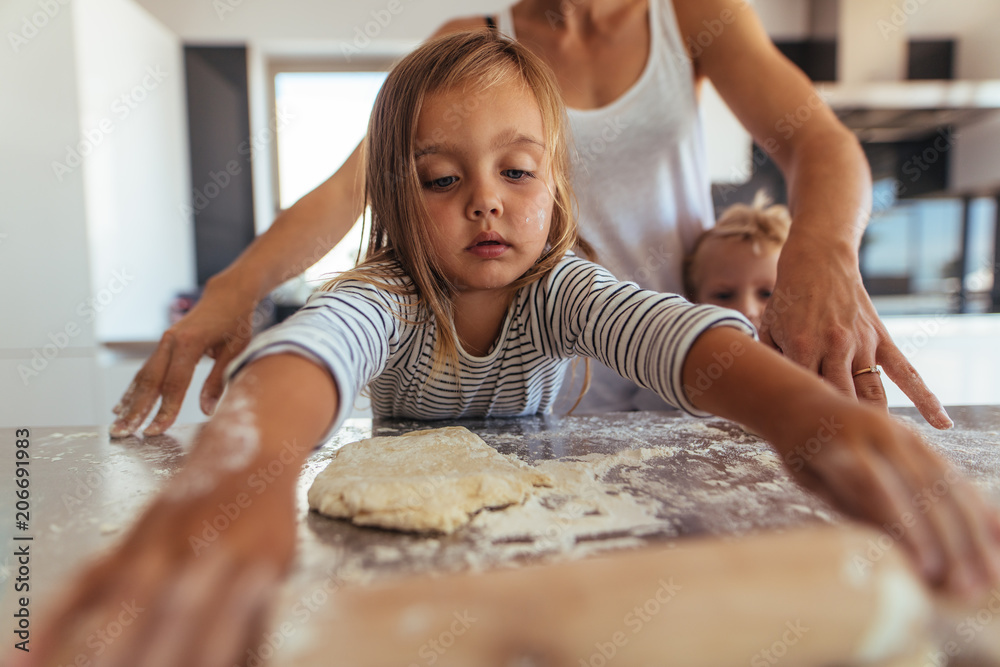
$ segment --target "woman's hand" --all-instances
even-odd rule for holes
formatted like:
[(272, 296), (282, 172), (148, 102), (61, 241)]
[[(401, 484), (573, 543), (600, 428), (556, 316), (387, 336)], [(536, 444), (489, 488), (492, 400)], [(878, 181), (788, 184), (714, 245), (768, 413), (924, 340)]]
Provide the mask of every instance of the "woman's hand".
[(226, 367), (247, 345), (252, 334), (256, 301), (223, 282), (209, 281), (202, 297), (191, 311), (164, 333), (155, 351), (139, 371), (114, 410), (117, 418), (109, 430), (112, 437), (124, 437), (135, 432), (153, 409), (158, 399), (163, 398), (157, 415), (145, 430), (145, 435), (159, 435), (173, 424), (179, 412), (196, 366), (204, 354), (214, 358), (215, 364), (202, 389), (200, 400), (201, 409), (207, 416), (212, 414), (224, 388), (224, 375)]
[(787, 416), (769, 438), (781, 454), (789, 470), (801, 483), (830, 500), (839, 510), (881, 528), (885, 536), (873, 549), (872, 558), (899, 544), (913, 557), (926, 580), (933, 586), (970, 600), (1000, 582), (1000, 516), (995, 508), (989, 506), (967, 480), (931, 450), (919, 435), (872, 408), (844, 399), (837, 401), (809, 399), (788, 404)]
[(271, 600), (290, 563), (294, 549), (295, 526), (294, 495), (283, 479), (265, 489), (248, 485), (248, 476), (267, 460), (256, 460), (245, 468), (214, 475), (211, 467), (193, 466), (179, 473), (126, 537), (123, 544), (79, 576), (53, 614), (47, 615), (30, 653), (21, 655), (17, 667), (68, 665), (135, 666), (144, 665), (227, 666), (240, 662), (247, 648), (260, 641)]
[(854, 376), (854, 372), (879, 365), (914, 404), (929, 423), (937, 429), (951, 428), (952, 422), (938, 399), (925, 384), (918, 373), (891, 339), (863, 286), (855, 257), (844, 259), (818, 248), (811, 251), (800, 243), (783, 251), (775, 290), (762, 316), (761, 341), (773, 346), (790, 359), (821, 376), (844, 394), (885, 411), (887, 401), (879, 373), (865, 373)]

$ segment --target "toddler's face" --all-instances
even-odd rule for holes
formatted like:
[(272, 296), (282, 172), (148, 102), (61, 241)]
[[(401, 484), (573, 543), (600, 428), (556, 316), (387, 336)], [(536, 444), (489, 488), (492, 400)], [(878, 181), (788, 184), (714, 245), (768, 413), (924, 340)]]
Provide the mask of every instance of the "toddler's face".
[(699, 246), (691, 270), (695, 291), (694, 302), (721, 306), (741, 311), (758, 329), (761, 324), (761, 316), (776, 283), (778, 258), (781, 249), (773, 243), (763, 242), (759, 244), (759, 254), (755, 254), (752, 242), (736, 238), (708, 238)]
[(446, 90), (426, 97), (418, 120), (416, 165), (424, 199), (431, 218), (433, 246), (445, 274), (461, 290), (487, 290), (504, 288), (528, 270), (542, 254), (547, 241), (553, 204), (553, 188), (545, 151), (545, 136), (540, 110), (531, 92), (518, 84), (504, 84), (481, 91)]

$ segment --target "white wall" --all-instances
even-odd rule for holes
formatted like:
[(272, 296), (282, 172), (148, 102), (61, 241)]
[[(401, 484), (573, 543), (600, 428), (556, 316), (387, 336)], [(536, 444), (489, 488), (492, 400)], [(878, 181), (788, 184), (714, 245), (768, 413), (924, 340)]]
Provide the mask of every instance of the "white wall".
[[(79, 138), (78, 108), (74, 94), (77, 84), (74, 63), (75, 54), (70, 8), (65, 8), (16, 51), (5, 40), (0, 52), (0, 78), (3, 82), (4, 102), (0, 107), (0, 229), (6, 235), (0, 242), (0, 273), (4, 287), (4, 313), (0, 323), (0, 344), (5, 348), (33, 348), (44, 343), (47, 333), (62, 330), (80, 303), (90, 296), (89, 280), (80, 280), (89, 274), (88, 254), (80, 251), (86, 244), (83, 184), (79, 171), (69, 175), (59, 182), (50, 164), (62, 158), (68, 146), (76, 145)], [(0, 4), (0, 25), (5, 36), (10, 31), (20, 32), (21, 19), (39, 9), (31, 0), (13, 0)], [(69, 343), (76, 348), (93, 346), (93, 326), (81, 320), (79, 334)]]
[(191, 289), (195, 285), (193, 223), (179, 208), (190, 201), (188, 146), (182, 45), (179, 38), (130, 0), (75, 0), (74, 15), (80, 125), (90, 137), (100, 142), (83, 164), (92, 289), (96, 300), (96, 337), (101, 341), (157, 340), (166, 327), (169, 302), (178, 291)]
[(708, 168), (711, 182), (740, 184), (746, 182), (752, 174), (752, 138), (727, 106), (710, 82), (706, 81), (701, 90), (700, 97), (700, 111), (705, 134)]
[(847, 40), (838, 38), (837, 53), (837, 80), (844, 84), (861, 84), (879, 81), (895, 82), (905, 79), (907, 67), (907, 32), (902, 29), (887, 29), (883, 27), (886, 16), (891, 16), (897, 9), (896, 0), (841, 0), (838, 15), (838, 36), (848, 36)]
[[(0, 255), (0, 284), (4, 285), (0, 323), (0, 422), (4, 425), (38, 425), (55, 403), (70, 417), (85, 423), (92, 417), (90, 383), (93, 376), (94, 323), (77, 312), (91, 295), (85, 221), (83, 180), (79, 170), (58, 181), (50, 164), (79, 142), (79, 113), (75, 93), (77, 85), (71, 9), (57, 4), (50, 18), (31, 0), (7, 0), (0, 4), (0, 34), (5, 35), (0, 51), (0, 87), (5, 101), (0, 105)], [(83, 387), (85, 391), (55, 393), (62, 387)]]
[[(995, 371), (1000, 365), (1000, 350), (995, 343), (1000, 337), (1000, 315), (990, 315), (886, 317), (884, 323), (891, 337), (930, 388), (944, 405), (1000, 405), (1000, 378)], [(904, 393), (883, 374), (889, 406), (907, 406), (912, 404)]]
[[(193, 284), (190, 222), (171, 219), (188, 186), (180, 41), (128, 0), (77, 0), (63, 5), (57, 0), (4, 0), (0, 5), (0, 86), (4, 99), (0, 109), (0, 284), (5, 285), (0, 330), (0, 426), (98, 424), (110, 421), (109, 408), (124, 387), (105, 383), (97, 353), (100, 336), (161, 335), (170, 291)], [(147, 60), (165, 65), (172, 73), (122, 120), (114, 116), (113, 100), (141, 83)], [(115, 270), (128, 285), (112, 281)], [(131, 324), (141, 317), (144, 329)]]

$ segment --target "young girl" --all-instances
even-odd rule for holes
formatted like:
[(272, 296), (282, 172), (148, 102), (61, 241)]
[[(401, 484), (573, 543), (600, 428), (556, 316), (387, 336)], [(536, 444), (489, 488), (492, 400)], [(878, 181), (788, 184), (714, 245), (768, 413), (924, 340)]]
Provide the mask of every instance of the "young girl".
[[(446, 37), (423, 46), (393, 69), (377, 99), (368, 134), (366, 188), (372, 227), (367, 260), (310, 301), (291, 321), (260, 336), (234, 364), (229, 391), (219, 410), (198, 436), (186, 466), (169, 483), (122, 545), (81, 579), (60, 613), (45, 626), (27, 664), (70, 663), (92, 629), (114, 619), (125, 599), (145, 610), (102, 658), (112, 664), (232, 664), (258, 630), (263, 611), (293, 558), (296, 512), (295, 490), (301, 462), (341, 422), (358, 393), (368, 385), (376, 415), (426, 418), (537, 413), (549, 409), (566, 366), (576, 354), (601, 360), (692, 414), (715, 414), (744, 423), (770, 440), (801, 480), (826, 495), (844, 511), (880, 525), (913, 516), (902, 539), (930, 583), (975, 593), (998, 579), (996, 518), (991, 509), (915, 436), (876, 412), (837, 394), (816, 377), (755, 342), (751, 325), (736, 313), (619, 283), (606, 270), (568, 252), (581, 247), (573, 220), (560, 96), (546, 69), (522, 47), (484, 31)], [(914, 493), (944, 478), (953, 481), (939, 502), (922, 514), (909, 505)], [(224, 511), (230, 527), (206, 538), (203, 527)]]
[(791, 215), (785, 206), (771, 204), (765, 192), (758, 191), (751, 206), (736, 204), (726, 209), (714, 226), (700, 235), (684, 262), (683, 277), (686, 297), (694, 303), (712, 304), (736, 310), (744, 314), (758, 329), (761, 325), (761, 316), (776, 284), (778, 259), (791, 225)]

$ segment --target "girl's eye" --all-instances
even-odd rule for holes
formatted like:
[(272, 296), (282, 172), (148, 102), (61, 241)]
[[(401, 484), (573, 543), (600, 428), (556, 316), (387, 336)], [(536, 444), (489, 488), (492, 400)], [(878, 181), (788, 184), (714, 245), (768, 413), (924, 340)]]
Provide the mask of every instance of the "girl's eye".
[(712, 295), (712, 298), (721, 301), (727, 301), (732, 299), (735, 293), (728, 291), (721, 291), (723, 292), (718, 292)]
[(528, 178), (534, 175), (530, 172), (525, 170), (515, 169), (507, 169), (502, 172), (506, 177), (512, 180), (524, 180), (524, 178)]
[(760, 298), (765, 300), (769, 299), (772, 295), (772, 291), (764, 289), (765, 290), (760, 290), (759, 295)]
[(457, 178), (453, 176), (447, 176), (428, 181), (424, 183), (425, 187), (437, 189), (444, 189), (456, 182)]

